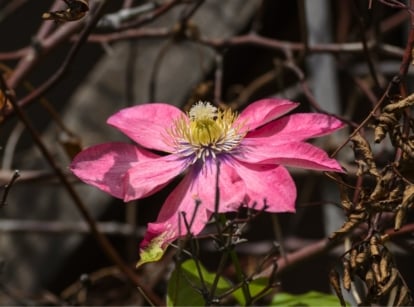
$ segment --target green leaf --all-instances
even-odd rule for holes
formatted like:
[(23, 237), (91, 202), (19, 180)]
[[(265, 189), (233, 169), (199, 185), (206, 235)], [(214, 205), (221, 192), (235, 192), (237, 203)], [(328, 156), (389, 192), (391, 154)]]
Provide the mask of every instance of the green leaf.
[[(248, 284), (250, 296), (253, 298), (261, 292), (268, 284), (268, 279), (266, 278), (261, 278), (251, 282)], [(243, 292), (244, 291), (240, 288), (241, 289), (236, 290), (233, 294), (236, 300), (238, 301), (240, 305), (245, 305), (246, 303), (245, 298)]]
[(311, 291), (306, 293), (298, 295), (295, 295), (283, 292), (277, 293), (273, 298), (270, 306), (341, 306), (339, 300), (335, 295), (323, 293), (315, 291)]
[[(174, 270), (168, 283), (167, 296), (167, 306), (206, 306), (206, 301), (202, 294), (202, 282), (194, 260), (190, 259), (183, 262), (180, 267), (178, 267)], [(209, 273), (199, 262), (199, 267), (204, 283), (205, 289), (207, 293), (211, 293), (211, 288), (217, 273)], [(253, 297), (261, 292), (268, 285), (268, 279), (262, 278), (249, 283), (249, 289), (251, 297)], [(224, 278), (220, 277), (214, 295), (219, 296), (230, 290), (233, 286), (229, 281)], [(242, 289), (240, 288), (231, 294), (237, 301), (241, 305), (245, 305), (245, 298)]]
[[(174, 270), (168, 283), (167, 296), (167, 306), (205, 306), (206, 304), (205, 300), (202, 294), (203, 288), (201, 279), (203, 282), (208, 294), (209, 293), (213, 284), (216, 274), (208, 272), (200, 263), (199, 266), (202, 277), (202, 279), (200, 278), (195, 261), (190, 259), (184, 262)], [(222, 294), (231, 288), (232, 286), (228, 281), (220, 277), (215, 292), (215, 296)]]
[(147, 248), (146, 249), (141, 251), (140, 254), (140, 259), (137, 264), (136, 266), (137, 268), (146, 263), (150, 262), (154, 262), (160, 260), (164, 254), (166, 250), (166, 249), (161, 248), (161, 245), (152, 244)]

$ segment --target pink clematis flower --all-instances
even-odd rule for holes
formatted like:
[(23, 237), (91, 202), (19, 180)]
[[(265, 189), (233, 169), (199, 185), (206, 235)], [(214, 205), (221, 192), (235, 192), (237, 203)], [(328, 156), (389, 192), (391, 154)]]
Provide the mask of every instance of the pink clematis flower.
[[(279, 118), (299, 105), (288, 100), (274, 99), (263, 99), (251, 104), (238, 116), (230, 110), (220, 110), (209, 103), (199, 102), (192, 107), (188, 114), (173, 106), (161, 103), (146, 104), (123, 109), (109, 118), (107, 122), (135, 141), (138, 145), (123, 143), (110, 143), (93, 146), (79, 153), (72, 162), (71, 169), (81, 180), (125, 201), (143, 198), (155, 193), (164, 187), (173, 179), (182, 174), (182, 180), (165, 201), (156, 221), (148, 225), (147, 232), (141, 244), (141, 263), (159, 259), (169, 243), (187, 234), (188, 226), (193, 235), (199, 235), (215, 210), (216, 182), (218, 170), (219, 202), (218, 212), (237, 211), (241, 204), (270, 212), (295, 212), (296, 187), (284, 165), (323, 171), (343, 171), (337, 161), (328, 157), (324, 151), (306, 142), (307, 139), (328, 134), (342, 127), (343, 123), (332, 117), (318, 113), (294, 114)], [(155, 154), (150, 150), (165, 152), (166, 156)]]

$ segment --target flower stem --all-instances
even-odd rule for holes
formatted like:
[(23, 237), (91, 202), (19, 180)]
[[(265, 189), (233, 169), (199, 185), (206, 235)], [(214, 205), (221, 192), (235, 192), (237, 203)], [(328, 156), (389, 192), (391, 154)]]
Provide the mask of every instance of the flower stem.
[(237, 278), (242, 284), (242, 290), (245, 300), (245, 304), (246, 306), (251, 304), (252, 300), (249, 287), (247, 283), (238, 258), (237, 254), (233, 248), (230, 251), (230, 256), (236, 272)]

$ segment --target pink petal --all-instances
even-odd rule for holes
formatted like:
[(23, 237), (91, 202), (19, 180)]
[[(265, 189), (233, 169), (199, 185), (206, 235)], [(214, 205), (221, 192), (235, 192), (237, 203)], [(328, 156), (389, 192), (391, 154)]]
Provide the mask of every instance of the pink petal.
[(244, 139), (242, 152), (234, 157), (239, 160), (250, 163), (262, 163), (267, 164), (272, 163), (323, 171), (332, 171), (343, 172), (342, 168), (336, 160), (330, 158), (325, 151), (311, 144), (303, 142), (294, 142), (276, 145), (269, 144), (266, 142), (267, 138), (257, 138), (255, 139)]
[(171, 105), (160, 103), (153, 103), (151, 104), (145, 104), (123, 109), (110, 117), (107, 121), (107, 123), (115, 127), (139, 144), (144, 147), (161, 151), (169, 152), (173, 152), (175, 149), (168, 144), (168, 140), (169, 136), (167, 131), (170, 129), (174, 121), (185, 114), (182, 111), (176, 107)]
[(253, 138), (266, 137), (268, 142), (275, 144), (290, 142), (293, 140), (300, 141), (315, 137), (323, 136), (344, 127), (344, 125), (340, 120), (328, 115), (317, 113), (303, 113), (301, 114), (294, 114), (278, 119), (263, 126), (258, 129), (247, 134), (246, 137)]
[[(216, 165), (211, 164), (201, 169), (192, 168), (189, 172), (175, 189), (168, 197), (163, 205), (156, 222), (148, 225), (147, 232), (141, 244), (141, 249), (150, 245), (152, 240), (162, 240), (161, 248), (162, 247), (180, 237), (184, 236), (188, 233), (188, 229), (186, 225), (190, 225), (190, 231), (193, 235), (197, 235), (202, 231), (209, 220), (212, 213), (215, 209), (216, 185), (216, 174), (217, 170)], [(233, 211), (237, 209), (245, 198), (245, 191), (244, 184), (231, 165), (223, 163), (220, 166), (219, 184), (220, 188), (219, 212)], [(201, 202), (196, 206), (196, 201)], [(187, 223), (183, 222), (185, 217)]]
[(288, 100), (280, 99), (263, 99), (252, 103), (243, 110), (234, 124), (235, 126), (239, 125), (243, 125), (249, 131), (253, 130), (283, 115), (297, 107), (299, 103), (295, 103)]
[(155, 193), (164, 187), (175, 177), (182, 173), (187, 168), (188, 164), (187, 160), (181, 158), (172, 154), (167, 156), (166, 156), (144, 161), (141, 163), (137, 163), (134, 167), (129, 169), (124, 179), (124, 201), (129, 201), (135, 199), (143, 198)]
[[(219, 197), (220, 195), (218, 211), (220, 213), (235, 211), (238, 209), (245, 199), (246, 193), (244, 183), (236, 171), (233, 161), (229, 159), (220, 161), (219, 172)], [(213, 212), (216, 210), (215, 205), (216, 190), (217, 164), (208, 165), (202, 170), (200, 175), (198, 192), (201, 198), (204, 202), (207, 209)]]
[(263, 209), (265, 202), (267, 206), (264, 210), (270, 212), (295, 212), (296, 187), (288, 171), (284, 167), (279, 165), (259, 164), (252, 164), (240, 162), (236, 167), (236, 171), (244, 181), (250, 202), (249, 206), (252, 207), (254, 202), (255, 204), (254, 209), (259, 210)]
[(84, 182), (100, 189), (118, 198), (123, 198), (123, 182), (125, 175), (129, 169), (141, 162), (157, 157), (155, 154), (131, 144), (123, 143), (107, 143), (90, 147), (81, 152), (75, 157), (70, 166), (71, 171)]
[(163, 205), (155, 223), (149, 223), (143, 240), (140, 245), (141, 249), (145, 249), (149, 245), (153, 244), (153, 240), (157, 240), (161, 248), (166, 248), (164, 247), (178, 238), (187, 235), (187, 230), (186, 223), (189, 224), (190, 230), (193, 235), (199, 234), (204, 228), (209, 219), (211, 214), (205, 207), (203, 203), (197, 205), (196, 202), (199, 198), (197, 194), (198, 181), (193, 169), (191, 170), (168, 197)]

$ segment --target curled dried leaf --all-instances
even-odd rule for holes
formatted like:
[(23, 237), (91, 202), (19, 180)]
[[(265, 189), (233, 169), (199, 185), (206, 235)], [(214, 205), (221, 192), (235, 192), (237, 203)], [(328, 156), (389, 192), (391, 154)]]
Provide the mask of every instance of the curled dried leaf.
[(400, 287), (398, 296), (395, 301), (394, 304), (394, 306), (407, 306), (411, 304), (412, 299), (411, 299), (409, 291), (407, 287), (403, 285), (404, 286)]
[(399, 118), (398, 114), (392, 113), (388, 113), (384, 112), (378, 117), (377, 121), (378, 121), (377, 125), (374, 130), (374, 142), (376, 143), (380, 143), (385, 137), (387, 132), (388, 132), (393, 129), (391, 128), (397, 124), (398, 124)]
[(61, 22), (74, 21), (81, 19), (88, 12), (89, 8), (88, 0), (64, 0), (67, 5), (67, 9), (58, 11), (50, 12), (46, 12), (42, 14), (42, 19), (49, 20), (53, 20), (57, 22)]
[(375, 258), (380, 257), (380, 245), (381, 243), (379, 238), (375, 235), (370, 238), (370, 255)]
[(387, 279), (390, 273), (390, 255), (389, 253), (385, 253), (381, 258), (379, 266), (380, 274), (380, 278), (379, 282), (382, 283)]
[(365, 274), (364, 280), (368, 288), (371, 289), (376, 286), (376, 280), (375, 282), (374, 272), (370, 269), (369, 268)]
[(383, 111), (387, 113), (394, 113), (398, 111), (401, 111), (406, 108), (414, 105), (414, 94), (412, 94), (396, 102), (394, 102), (384, 107)]
[(388, 188), (390, 184), (394, 179), (395, 176), (393, 171), (389, 170), (382, 176), (378, 178), (376, 185), (374, 189), (369, 198), (370, 201), (377, 201), (386, 198), (389, 194), (389, 188)]
[(355, 248), (351, 250), (349, 254), (350, 254), (350, 264), (352, 269), (355, 269), (357, 266), (356, 255), (357, 257), (358, 252)]
[(400, 229), (405, 221), (408, 209), (412, 207), (414, 202), (414, 185), (407, 185), (403, 193), (402, 203), (401, 204), (397, 209), (396, 213), (395, 218), (394, 230), (397, 231)]
[(403, 137), (399, 127), (394, 127), (394, 128), (391, 135), (391, 140), (393, 145), (402, 149), (402, 150), (408, 157), (413, 159), (414, 157), (414, 142), (411, 138)]
[(403, 195), (402, 206), (406, 208), (411, 208), (414, 202), (414, 185), (407, 185), (404, 190)]
[(4, 93), (0, 90), (0, 123), (3, 119), (3, 114), (8, 112), (9, 111), (13, 108), (11, 103)]
[(389, 198), (391, 201), (396, 200), (397, 200), (401, 197), (402, 191), (402, 186), (399, 184), (397, 184), (395, 188), (389, 193)]
[(395, 211), (395, 209), (399, 202), (399, 200), (392, 200), (389, 199), (385, 200), (381, 200), (370, 204), (370, 208), (376, 211), (387, 212), (391, 212)]
[(371, 268), (374, 275), (374, 276), (376, 283), (379, 283), (381, 280), (381, 276), (380, 272), (379, 263), (375, 261), (374, 260), (371, 264)]
[(349, 198), (349, 197), (345, 184), (339, 182), (340, 184), (338, 185), (340, 193), (341, 205), (344, 209), (345, 211), (349, 211), (352, 209), (353, 205), (352, 201)]
[[(399, 134), (396, 130), (398, 130), (397, 126), (401, 117), (402, 110), (409, 107), (414, 106), (414, 93), (404, 98), (392, 103), (384, 107), (381, 114), (377, 119), (377, 124), (374, 132), (375, 134), (374, 140), (377, 143), (381, 142), (384, 138), (387, 132), (390, 133), (391, 140), (399, 145), (399, 147), (403, 148), (404, 143)], [(407, 149), (410, 147), (404, 147)]]
[(407, 211), (405, 207), (399, 206), (396, 212), (395, 216), (394, 227), (394, 231), (396, 231), (400, 230), (406, 219), (406, 215)]
[(336, 270), (332, 269), (329, 273), (329, 280), (331, 285), (340, 301), (341, 305), (342, 306), (346, 306), (345, 300), (344, 300), (340, 284), (340, 281), (338, 272)]
[(378, 296), (382, 296), (389, 292), (396, 283), (398, 276), (398, 270), (395, 268), (391, 268), (391, 271), (388, 280), (385, 284), (380, 284), (379, 286), (379, 290), (377, 294)]
[(363, 212), (355, 213), (350, 214), (347, 221), (342, 225), (342, 227), (330, 235), (329, 239), (334, 239), (338, 237), (339, 235), (348, 233), (349, 231), (355, 227), (360, 223), (366, 219), (367, 214), (364, 210)]
[(355, 161), (358, 165), (357, 175), (361, 175), (367, 172), (376, 177), (380, 177), (378, 170), (375, 163), (373, 154), (369, 144), (366, 139), (362, 137), (358, 132), (351, 139), (354, 145), (354, 149)]
[(352, 279), (351, 276), (351, 270), (350, 261), (344, 259), (343, 264), (343, 269), (344, 271), (342, 279), (343, 285), (344, 288), (348, 291), (350, 290), (351, 286)]
[(356, 259), (355, 260), (357, 264), (361, 264), (365, 262), (368, 257), (368, 253), (364, 251), (364, 252), (359, 253), (356, 255)]

